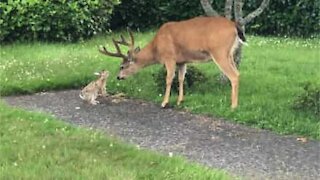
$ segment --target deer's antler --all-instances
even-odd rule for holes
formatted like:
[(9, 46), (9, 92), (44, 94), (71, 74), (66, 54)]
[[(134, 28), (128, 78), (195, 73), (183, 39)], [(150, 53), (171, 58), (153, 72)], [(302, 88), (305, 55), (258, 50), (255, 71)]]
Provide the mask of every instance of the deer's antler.
[(116, 43), (127, 46), (131, 46), (132, 45), (128, 42), (126, 40), (123, 35), (120, 35), (121, 40), (116, 40)]
[(131, 52), (133, 52), (134, 48), (134, 37), (132, 32), (128, 27), (129, 36), (130, 34), (131, 41), (129, 44), (128, 40), (127, 42), (123, 35), (120, 35), (120, 40), (118, 40), (112, 39), (112, 40), (117, 52), (115, 53), (109, 51), (103, 46), (99, 48), (100, 53), (110, 56), (116, 57), (127, 58), (127, 56), (122, 53), (120, 48), (118, 44), (128, 46)]
[(118, 44), (120, 44), (119, 42), (114, 39), (112, 39), (112, 40), (117, 52), (115, 53), (108, 51), (103, 45), (102, 48), (99, 48), (99, 52), (106, 55), (114, 57), (119, 57), (126, 58), (127, 56), (122, 53)]
[(123, 45), (128, 46), (130, 50), (133, 50), (134, 48), (134, 37), (132, 32), (128, 27), (127, 31), (128, 30), (130, 37), (131, 41), (130, 43), (125, 39), (123, 35), (120, 35), (120, 40), (116, 40), (116, 43)]

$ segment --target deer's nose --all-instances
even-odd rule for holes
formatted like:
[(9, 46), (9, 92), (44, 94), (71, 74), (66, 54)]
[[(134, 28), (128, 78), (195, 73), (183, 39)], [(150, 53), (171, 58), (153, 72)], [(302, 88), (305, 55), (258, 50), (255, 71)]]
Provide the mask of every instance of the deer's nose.
[(125, 78), (118, 76), (117, 77), (118, 80), (123, 80)]

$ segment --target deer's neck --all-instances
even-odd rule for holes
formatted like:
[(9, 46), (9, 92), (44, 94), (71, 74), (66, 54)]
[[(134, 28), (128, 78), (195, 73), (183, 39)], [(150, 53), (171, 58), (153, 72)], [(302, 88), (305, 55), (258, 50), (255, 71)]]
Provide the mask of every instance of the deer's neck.
[(152, 43), (149, 44), (142, 49), (141, 49), (139, 53), (137, 53), (136, 57), (137, 63), (141, 65), (143, 67), (150, 66), (148, 65), (156, 64), (157, 62), (155, 57), (155, 53)]

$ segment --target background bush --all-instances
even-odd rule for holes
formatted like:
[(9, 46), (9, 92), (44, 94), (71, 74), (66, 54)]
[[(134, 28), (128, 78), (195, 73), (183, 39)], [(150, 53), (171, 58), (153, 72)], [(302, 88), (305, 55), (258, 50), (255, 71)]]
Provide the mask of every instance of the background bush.
[(0, 41), (27, 40), (38, 40), (36, 39), (55, 41), (75, 41), (84, 38), (90, 37), (97, 33), (105, 30), (108, 28), (108, 24), (114, 5), (120, 1), (118, 0), (57, 0), (53, 1), (41, 0), (11, 0), (4, 2), (0, 2)]
[[(204, 14), (199, 1), (171, 0), (122, 0), (122, 3), (116, 7), (112, 15), (114, 5), (118, 4), (120, 0), (56, 0), (52, 1), (44, 0), (9, 0), (0, 2), (0, 41), (28, 40), (73, 41), (90, 37), (97, 33), (108, 29), (110, 20), (112, 13), (111, 27), (115, 29), (128, 26), (134, 28), (147, 29), (153, 26), (156, 27), (165, 22), (186, 19)], [(262, 35), (282, 35), (309, 37), (320, 32), (320, 0), (279, 0), (277, 1), (271, 1), (269, 6), (262, 15), (255, 19), (252, 23), (247, 26), (247, 32)], [(244, 6), (244, 13), (246, 14), (257, 8), (260, 4), (262, 0), (247, 0)], [(223, 15), (224, 0), (212, 2), (214, 7)]]
[[(184, 89), (189, 92), (190, 92), (194, 89), (192, 88), (200, 84), (204, 84), (208, 79), (203, 72), (194, 66), (189, 66), (191, 65), (187, 66), (187, 71), (185, 77), (184, 85)], [(163, 93), (165, 92), (166, 84), (166, 69), (164, 68), (160, 68), (160, 70), (155, 74), (153, 74), (153, 78), (156, 84), (156, 85), (158, 92), (159, 93)], [(176, 70), (175, 76), (172, 83), (171, 92), (176, 93), (178, 93), (179, 82), (178, 79), (178, 73)]]
[[(252, 23), (247, 26), (247, 32), (262, 35), (277, 35), (300, 36), (306, 37), (316, 34), (320, 31), (320, 0), (278, 0), (276, 1), (271, 1), (269, 7), (264, 11), (262, 15), (256, 18)], [(145, 29), (151, 26), (158, 26), (164, 22), (177, 20), (186, 19), (204, 14), (199, 0), (194, 1), (176, 0), (155, 0), (151, 1), (145, 0), (122, 0), (121, 4), (115, 8), (115, 11), (112, 17), (112, 28), (119, 28), (127, 26), (135, 28)], [(260, 5), (261, 1), (251, 0), (246, 0), (243, 9), (245, 14), (250, 13)], [(222, 14), (223, 14), (224, 0), (214, 1), (212, 6)]]
[(145, 0), (122, 0), (120, 5), (116, 6), (114, 12), (112, 16), (111, 25), (112, 28), (122, 28), (126, 26), (133, 28), (140, 29), (144, 30), (150, 28), (150, 26), (159, 26), (164, 22), (185, 19), (192, 17), (198, 16), (203, 14), (202, 9), (200, 5), (200, 1), (170, 0), (155, 0), (151, 1)]
[[(305, 37), (315, 35), (319, 33), (320, 29), (320, 0), (278, 0), (276, 1), (271, 1), (267, 10), (260, 16), (251, 23), (248, 27), (249, 32), (265, 35), (277, 35), (300, 36)], [(261, 3), (253, 0), (250, 0), (250, 3), (246, 3), (247, 7), (244, 7), (244, 9), (249, 9), (251, 10), (259, 6), (258, 3)]]
[(301, 111), (303, 111), (310, 112), (320, 117), (320, 86), (317, 86), (310, 83), (306, 83), (308, 84), (305, 84), (303, 89), (304, 89), (303, 93), (300, 94), (294, 102), (294, 109)]
[(121, 0), (121, 4), (115, 7), (111, 22), (111, 27), (115, 29), (118, 28), (122, 28), (128, 26), (135, 29), (139, 28), (144, 29), (150, 28), (150, 26), (155, 26), (162, 22), (161, 17), (159, 6), (161, 0), (154, 0), (150, 1), (146, 0)]

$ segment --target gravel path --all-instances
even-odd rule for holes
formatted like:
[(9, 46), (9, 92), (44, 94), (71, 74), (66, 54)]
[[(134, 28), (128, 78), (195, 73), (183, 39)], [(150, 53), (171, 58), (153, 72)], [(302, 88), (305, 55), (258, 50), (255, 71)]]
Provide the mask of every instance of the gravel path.
[(30, 110), (48, 112), (61, 119), (73, 124), (101, 129), (110, 135), (114, 135), (127, 142), (139, 145), (141, 147), (167, 153), (171, 152), (211, 167), (222, 168), (234, 174), (242, 176), (246, 179), (320, 179), (320, 142), (312, 140), (306, 143), (298, 142), (295, 136), (280, 136), (268, 131), (251, 128), (225, 121), (204, 116), (189, 114), (191, 113), (169, 109), (161, 109), (159, 105), (137, 100), (129, 100), (115, 102), (122, 99), (108, 98), (102, 100), (101, 104), (94, 106), (90, 106), (80, 101), (77, 90), (69, 90), (67, 91), (51, 92), (25, 96), (5, 97), (4, 99), (11, 105), (25, 108)]

